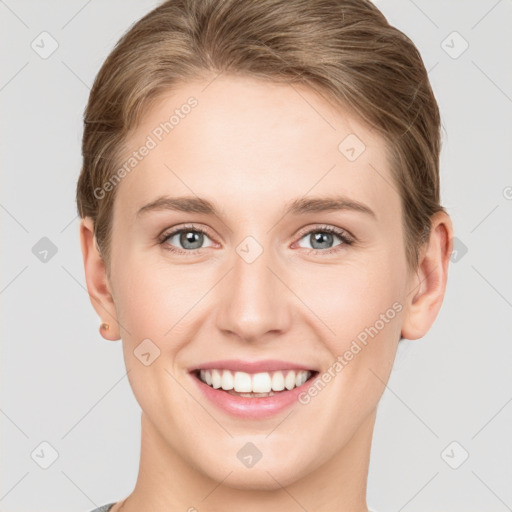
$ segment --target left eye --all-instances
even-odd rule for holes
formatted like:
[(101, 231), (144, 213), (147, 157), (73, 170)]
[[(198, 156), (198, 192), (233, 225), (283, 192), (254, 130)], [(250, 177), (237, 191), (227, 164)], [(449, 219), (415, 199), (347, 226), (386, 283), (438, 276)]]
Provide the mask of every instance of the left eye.
[(310, 247), (305, 247), (314, 250), (320, 250), (331, 249), (333, 248), (332, 244), (335, 237), (337, 237), (340, 241), (339, 246), (344, 244), (351, 245), (351, 240), (341, 232), (332, 228), (323, 228), (310, 231), (303, 236), (301, 240), (305, 239), (310, 242)]

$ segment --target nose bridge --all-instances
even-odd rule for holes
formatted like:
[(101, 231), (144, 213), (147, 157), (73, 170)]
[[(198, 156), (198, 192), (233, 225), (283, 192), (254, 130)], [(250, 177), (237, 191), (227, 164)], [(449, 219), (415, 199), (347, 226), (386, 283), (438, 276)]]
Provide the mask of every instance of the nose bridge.
[(219, 313), (217, 317), (218, 327), (225, 332), (229, 331), (248, 341), (256, 341), (270, 331), (280, 331), (286, 328), (288, 319), (287, 302), (284, 296), (284, 287), (274, 274), (278, 265), (272, 251), (263, 247), (254, 237), (247, 237), (236, 248), (232, 259), (231, 270), (223, 281), (221, 293), (221, 304)]

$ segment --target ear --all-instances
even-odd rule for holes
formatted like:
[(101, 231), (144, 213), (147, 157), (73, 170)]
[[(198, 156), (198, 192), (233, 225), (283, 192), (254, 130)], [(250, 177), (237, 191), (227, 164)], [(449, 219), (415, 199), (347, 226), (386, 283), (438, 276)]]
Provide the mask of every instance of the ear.
[(120, 332), (117, 320), (117, 314), (112, 293), (112, 289), (108, 278), (105, 263), (100, 253), (94, 233), (94, 225), (93, 220), (89, 217), (85, 217), (80, 224), (80, 238), (87, 288), (92, 305), (102, 321), (109, 324), (109, 330), (100, 330), (100, 334), (107, 340), (115, 341), (120, 339)]
[(446, 287), (448, 266), (453, 248), (453, 229), (451, 220), (448, 214), (444, 212), (439, 212), (432, 216), (430, 238), (423, 248), (420, 255), (417, 270), (413, 275), (405, 303), (405, 312), (402, 327), (402, 336), (407, 339), (412, 340), (421, 338), (428, 332), (438, 314), (442, 304)]

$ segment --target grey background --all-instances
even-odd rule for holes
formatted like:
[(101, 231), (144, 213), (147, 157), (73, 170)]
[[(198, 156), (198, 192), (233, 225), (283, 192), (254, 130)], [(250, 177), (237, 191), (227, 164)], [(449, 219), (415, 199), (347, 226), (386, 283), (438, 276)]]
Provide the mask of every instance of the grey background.
[[(74, 197), (81, 159), (82, 114), (94, 76), (116, 41), (131, 24), (158, 4), (148, 0), (70, 1), (0, 0), (1, 186), (0, 190), (1, 260), (0, 284), (2, 349), (0, 380), (2, 445), (0, 511), (83, 511), (123, 497), (132, 490), (137, 477), (140, 441), (140, 411), (126, 378), (120, 343), (105, 342), (98, 332), (99, 321), (86, 293)], [(377, 511), (512, 511), (512, 350), (510, 340), (512, 295), (511, 276), (512, 143), (511, 0), (449, 1), (383, 0), (376, 2), (390, 22), (408, 34), (421, 51), (443, 116), (442, 199), (453, 219), (458, 249), (453, 255), (445, 301), (432, 330), (421, 340), (402, 343), (391, 379), (379, 406), (368, 485), (369, 506)], [(58, 42), (58, 49), (45, 60), (30, 46), (45, 30)], [(47, 243), (46, 236), (58, 251), (40, 260)], [(51, 462), (52, 448), (40, 443), (49, 443), (59, 456), (46, 470), (40, 466)], [(464, 44), (457, 32), (470, 46), (456, 58)]]

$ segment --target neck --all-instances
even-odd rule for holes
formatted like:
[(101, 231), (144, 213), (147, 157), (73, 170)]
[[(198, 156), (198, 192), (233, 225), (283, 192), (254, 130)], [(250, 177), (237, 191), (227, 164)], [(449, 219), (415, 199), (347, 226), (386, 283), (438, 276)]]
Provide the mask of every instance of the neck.
[[(156, 512), (184, 511), (195, 512), (211, 512), (221, 510), (243, 510), (247, 512), (260, 512), (264, 510), (279, 510), (283, 512), (296, 512), (299, 508), (324, 512), (367, 512), (366, 491), (370, 451), (376, 412), (373, 411), (343, 449), (326, 462), (300, 479), (284, 487), (273, 480), (271, 490), (255, 490), (229, 487), (229, 474), (216, 481), (189, 464), (175, 451), (171, 449), (148, 418), (142, 413), (141, 453), (138, 479), (134, 490), (122, 505), (122, 512), (133, 512), (144, 509)], [(111, 510), (119, 511), (120, 503)]]

